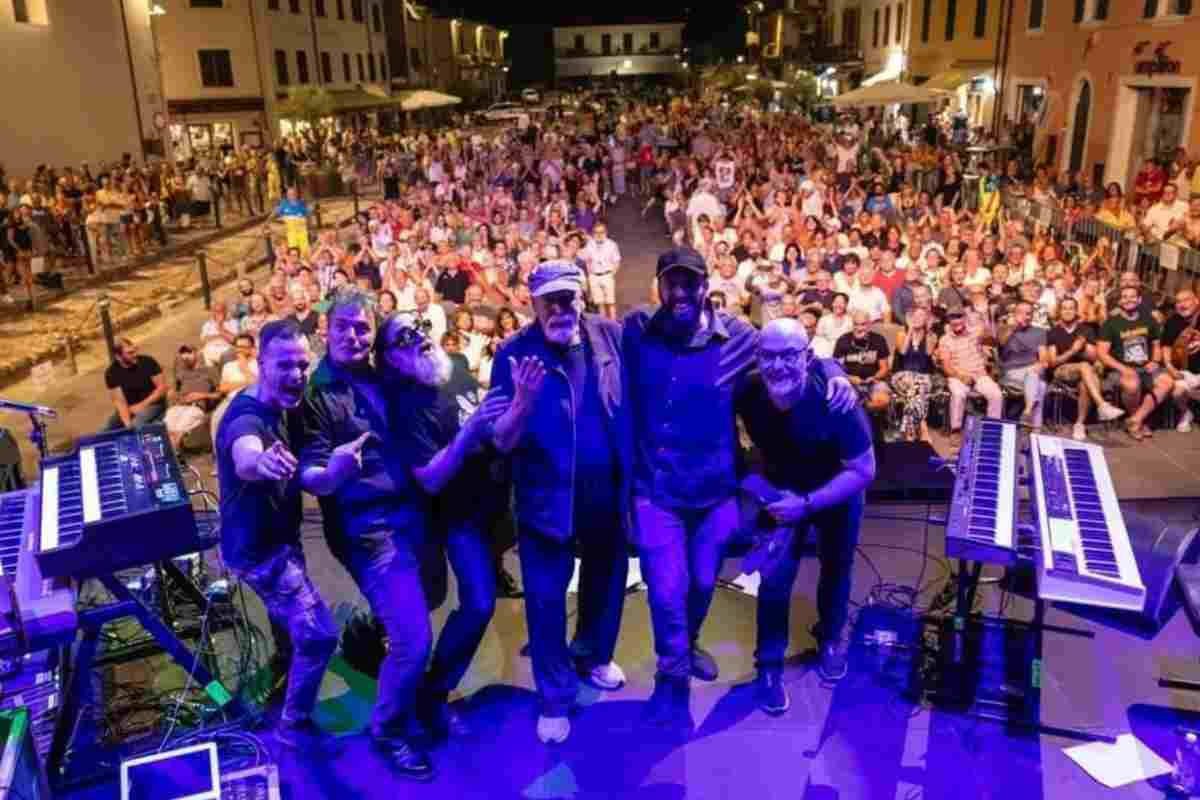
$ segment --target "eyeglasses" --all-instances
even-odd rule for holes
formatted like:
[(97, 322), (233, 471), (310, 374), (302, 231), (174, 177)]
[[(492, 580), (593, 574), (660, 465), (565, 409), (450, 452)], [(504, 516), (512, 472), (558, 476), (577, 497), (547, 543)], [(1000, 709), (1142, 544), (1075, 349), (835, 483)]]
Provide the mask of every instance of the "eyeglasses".
[(432, 326), (432, 320), (421, 320), (413, 326), (403, 326), (389, 344), (387, 349), (405, 348), (424, 343), (427, 339)]
[(810, 349), (791, 348), (777, 351), (761, 349), (756, 350), (756, 359), (760, 366), (767, 366), (778, 361), (785, 366), (792, 367), (797, 365), (807, 358), (811, 351)]

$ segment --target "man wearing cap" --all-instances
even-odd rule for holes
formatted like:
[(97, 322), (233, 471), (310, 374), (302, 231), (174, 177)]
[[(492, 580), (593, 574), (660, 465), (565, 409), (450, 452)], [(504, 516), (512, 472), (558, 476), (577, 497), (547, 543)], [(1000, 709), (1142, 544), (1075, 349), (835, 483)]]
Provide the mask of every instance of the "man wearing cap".
[[(543, 742), (562, 742), (570, 733), (568, 714), (577, 694), (579, 674), (601, 689), (618, 689), (625, 681), (624, 673), (612, 660), (623, 607), (627, 567), (630, 465), (627, 399), (623, 384), (620, 328), (614, 321), (583, 312), (584, 275), (577, 265), (563, 261), (546, 261), (528, 279), (536, 320), (504, 342), (495, 356), (490, 393), (512, 398), (509, 408), (494, 424), (494, 442), (499, 452), (511, 454), (518, 547), (523, 577), (533, 670), (541, 705), (536, 731)], [(568, 646), (566, 596), (578, 551), (582, 560), (578, 599), (578, 620), (574, 641)]]
[(582, 251), (582, 256), (588, 266), (588, 281), (592, 303), (610, 320), (616, 320), (615, 280), (616, 274), (621, 265), (621, 254), (616, 242), (608, 238), (606, 223), (600, 222), (594, 226), (591, 238)]
[[(661, 307), (635, 309), (624, 321), (623, 341), (633, 437), (633, 541), (638, 549), (648, 589), (657, 660), (656, 685), (644, 716), (651, 725), (689, 726), (690, 676), (710, 681), (719, 675), (715, 660), (696, 643), (712, 597), (725, 545), (738, 526), (735, 465), (738, 444), (733, 407), (736, 384), (751, 368), (758, 334), (751, 326), (713, 308), (706, 301), (708, 286), (706, 265), (700, 255), (690, 248), (674, 248), (659, 257), (656, 270)], [(854, 391), (838, 366), (823, 361), (822, 368), (828, 370), (831, 405), (844, 409), (855, 404)]]

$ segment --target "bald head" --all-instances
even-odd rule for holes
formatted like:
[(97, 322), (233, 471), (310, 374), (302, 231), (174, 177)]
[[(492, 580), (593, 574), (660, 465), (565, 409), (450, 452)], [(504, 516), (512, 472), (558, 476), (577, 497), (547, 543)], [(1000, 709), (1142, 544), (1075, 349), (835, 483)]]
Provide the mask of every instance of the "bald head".
[(798, 320), (784, 317), (773, 320), (764, 326), (760, 335), (759, 347), (769, 351), (791, 349), (806, 350), (809, 345), (809, 338), (805, 328)]

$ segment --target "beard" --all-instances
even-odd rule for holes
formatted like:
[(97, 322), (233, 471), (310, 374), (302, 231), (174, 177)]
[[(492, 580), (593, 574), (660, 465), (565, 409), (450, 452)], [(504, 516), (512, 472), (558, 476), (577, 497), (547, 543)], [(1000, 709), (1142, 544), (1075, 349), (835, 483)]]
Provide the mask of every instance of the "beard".
[(556, 315), (547, 321), (543, 328), (546, 339), (553, 344), (562, 347), (572, 345), (579, 334), (579, 317), (576, 313)]
[(782, 408), (790, 406), (792, 401), (801, 393), (805, 385), (805, 375), (798, 370), (790, 368), (772, 368), (762, 371), (763, 380), (769, 396), (773, 403)]
[(442, 348), (431, 344), (412, 364), (413, 370), (403, 370), (408, 377), (428, 387), (438, 388), (448, 383), (453, 369), (453, 363), (449, 355)]

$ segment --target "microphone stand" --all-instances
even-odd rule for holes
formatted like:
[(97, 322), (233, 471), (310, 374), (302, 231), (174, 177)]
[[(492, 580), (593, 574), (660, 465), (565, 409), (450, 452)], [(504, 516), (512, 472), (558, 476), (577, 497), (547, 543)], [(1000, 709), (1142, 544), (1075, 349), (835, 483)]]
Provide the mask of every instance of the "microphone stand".
[(30, 433), (30, 440), (34, 443), (38, 450), (39, 456), (39, 464), (47, 458), (47, 442), (46, 425), (41, 415), (33, 412), (28, 415), (31, 423), (32, 429)]

